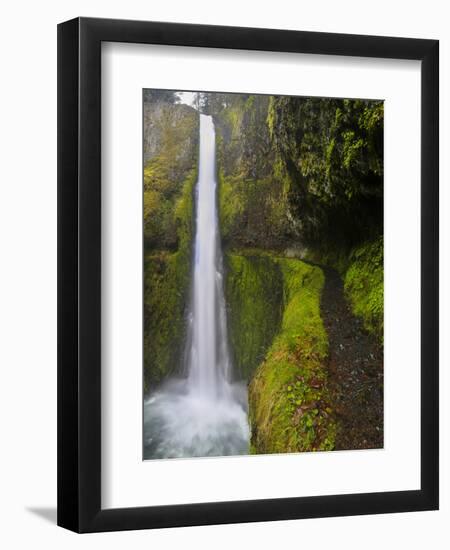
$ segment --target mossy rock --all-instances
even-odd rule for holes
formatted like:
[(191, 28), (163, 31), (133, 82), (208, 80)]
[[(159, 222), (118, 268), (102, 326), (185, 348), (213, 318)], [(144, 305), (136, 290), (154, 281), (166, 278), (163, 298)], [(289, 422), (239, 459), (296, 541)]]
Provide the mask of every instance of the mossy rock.
[(345, 274), (344, 281), (345, 292), (352, 306), (354, 314), (362, 318), (367, 331), (376, 335), (379, 340), (383, 343), (384, 319), (384, 241), (382, 236), (375, 240), (358, 247), (352, 251), (348, 268)]
[(230, 345), (233, 356), (233, 361), (237, 375), (242, 379), (249, 380), (254, 370), (263, 360), (267, 351), (280, 327), (283, 303), (283, 282), (282, 273), (278, 263), (268, 256), (261, 255), (247, 256), (229, 252), (225, 257), (225, 267), (226, 271), (225, 286)]
[(253, 453), (278, 453), (325, 450), (332, 450), (334, 446), (336, 424), (330, 404), (327, 386), (327, 373), (325, 365), (328, 349), (328, 340), (320, 315), (320, 297), (324, 281), (323, 270), (298, 260), (283, 258), (267, 252), (259, 253), (253, 250), (241, 251), (227, 255), (227, 274), (226, 293), (230, 305), (229, 318), (231, 344), (239, 370), (251, 376), (249, 388), (249, 417), (252, 431), (251, 448)]
[(159, 254), (148, 255), (145, 259), (144, 345), (144, 387), (146, 391), (174, 371), (178, 367), (183, 347), (185, 332), (185, 312), (187, 304), (187, 292), (189, 273), (189, 266), (179, 252), (171, 253), (163, 252)]
[(177, 207), (186, 185), (186, 180), (191, 172), (197, 169), (199, 136), (199, 115), (195, 110), (185, 105), (169, 104), (162, 102), (144, 103), (144, 157), (145, 161), (144, 174), (144, 243), (147, 250), (160, 249), (176, 250), (179, 245), (179, 234), (177, 224)]
[(189, 300), (192, 242), (194, 231), (193, 206), (193, 194), (198, 172), (193, 169), (184, 182), (183, 188), (174, 209), (174, 216), (178, 238), (178, 249), (174, 252), (164, 250), (147, 252), (144, 261), (144, 392), (148, 391), (166, 377), (180, 368), (185, 342), (187, 326), (186, 316)]

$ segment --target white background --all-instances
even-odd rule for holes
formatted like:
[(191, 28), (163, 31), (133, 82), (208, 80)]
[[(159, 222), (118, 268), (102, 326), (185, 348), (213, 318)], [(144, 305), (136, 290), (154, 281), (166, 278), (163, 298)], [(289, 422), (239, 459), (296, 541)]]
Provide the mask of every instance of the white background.
[[(104, 44), (102, 56), (102, 252), (103, 326), (102, 355), (102, 504), (104, 508), (270, 498), (420, 489), (420, 88), (420, 62), (269, 53), (121, 44)], [(384, 340), (385, 388), (385, 415), (384, 450), (356, 451), (180, 460), (142, 461), (142, 234), (142, 217), (135, 214), (142, 211), (142, 88), (193, 89), (197, 86), (200, 90), (250, 91), (320, 96), (381, 98), (385, 100), (385, 212), (385, 336)], [(408, 199), (408, 209), (404, 208), (405, 195)], [(398, 223), (400, 210), (402, 223)]]
[[(274, 548), (283, 545), (297, 547), (364, 549), (401, 546), (411, 549), (448, 547), (450, 512), (450, 422), (448, 365), (450, 360), (449, 334), (450, 226), (450, 195), (448, 190), (450, 137), (450, 49), (449, 18), (445, 2), (362, 1), (270, 2), (245, 3), (240, 0), (224, 2), (171, 0), (167, 3), (122, 1), (68, 0), (63, 3), (37, 2), (16, 2), (3, 11), (1, 39), (2, 72), (0, 129), (2, 137), (0, 224), (2, 263), (0, 293), (1, 328), (0, 363), (1, 367), (0, 408), (2, 445), (0, 475), (0, 540), (8, 548), (25, 548), (42, 544), (50, 548), (96, 548), (100, 545), (116, 548), (218, 548), (243, 547)], [(307, 30), (436, 38), (441, 40), (441, 327), (441, 417), (441, 510), (437, 512), (310, 520), (244, 525), (189, 528), (161, 531), (78, 536), (56, 528), (53, 523), (56, 500), (56, 23), (78, 15), (300, 29)]]

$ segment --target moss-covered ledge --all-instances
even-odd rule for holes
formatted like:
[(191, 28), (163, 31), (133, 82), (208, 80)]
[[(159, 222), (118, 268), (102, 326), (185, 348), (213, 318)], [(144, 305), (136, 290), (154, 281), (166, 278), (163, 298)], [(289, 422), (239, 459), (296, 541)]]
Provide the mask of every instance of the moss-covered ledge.
[(227, 255), (226, 294), (229, 312), (230, 341), (239, 370), (250, 377), (249, 392), (249, 416), (251, 427), (251, 451), (259, 454), (325, 450), (333, 450), (336, 426), (329, 400), (325, 362), (328, 351), (328, 340), (320, 315), (320, 297), (325, 277), (321, 269), (298, 260), (279, 257), (271, 253), (254, 250), (241, 250)]
[(369, 239), (352, 248), (346, 248), (342, 246), (324, 247), (292, 247), (285, 250), (285, 255), (334, 269), (338, 272), (344, 283), (345, 295), (355, 316), (362, 319), (365, 330), (375, 336), (380, 344), (383, 344), (384, 318), (384, 244), (383, 234), (377, 237)]

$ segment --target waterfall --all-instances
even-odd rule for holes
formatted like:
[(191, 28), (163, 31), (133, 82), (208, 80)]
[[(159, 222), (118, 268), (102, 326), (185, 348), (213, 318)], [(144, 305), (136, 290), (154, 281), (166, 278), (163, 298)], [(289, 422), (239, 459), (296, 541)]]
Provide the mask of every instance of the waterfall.
[(247, 418), (247, 398), (245, 385), (231, 381), (231, 365), (228, 344), (225, 301), (223, 287), (223, 262), (218, 225), (214, 122), (210, 116), (200, 115), (199, 175), (196, 190), (196, 224), (192, 273), (191, 303), (188, 319), (188, 333), (186, 355), (187, 379), (173, 378), (144, 402), (144, 459), (157, 458), (236, 455), (248, 453), (249, 428)]
[(212, 398), (219, 396), (227, 386), (229, 375), (229, 358), (226, 329), (226, 316), (222, 280), (222, 268), (216, 200), (215, 133), (212, 118), (205, 115), (200, 115), (200, 139), (199, 172), (196, 202), (196, 229), (194, 245), (193, 286), (192, 303), (189, 329), (191, 333), (188, 339), (188, 369), (190, 390), (200, 392)]

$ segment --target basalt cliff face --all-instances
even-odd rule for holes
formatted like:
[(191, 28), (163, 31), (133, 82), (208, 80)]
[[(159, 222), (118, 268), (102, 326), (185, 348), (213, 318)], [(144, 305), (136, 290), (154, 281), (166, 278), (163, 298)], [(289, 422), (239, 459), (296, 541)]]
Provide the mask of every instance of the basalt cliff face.
[(198, 155), (199, 113), (187, 105), (176, 104), (163, 97), (144, 102), (144, 316), (144, 386), (146, 391), (177, 369), (181, 363), (186, 327), (185, 314), (189, 296), (191, 249), (193, 234), (193, 192), (196, 179)]

